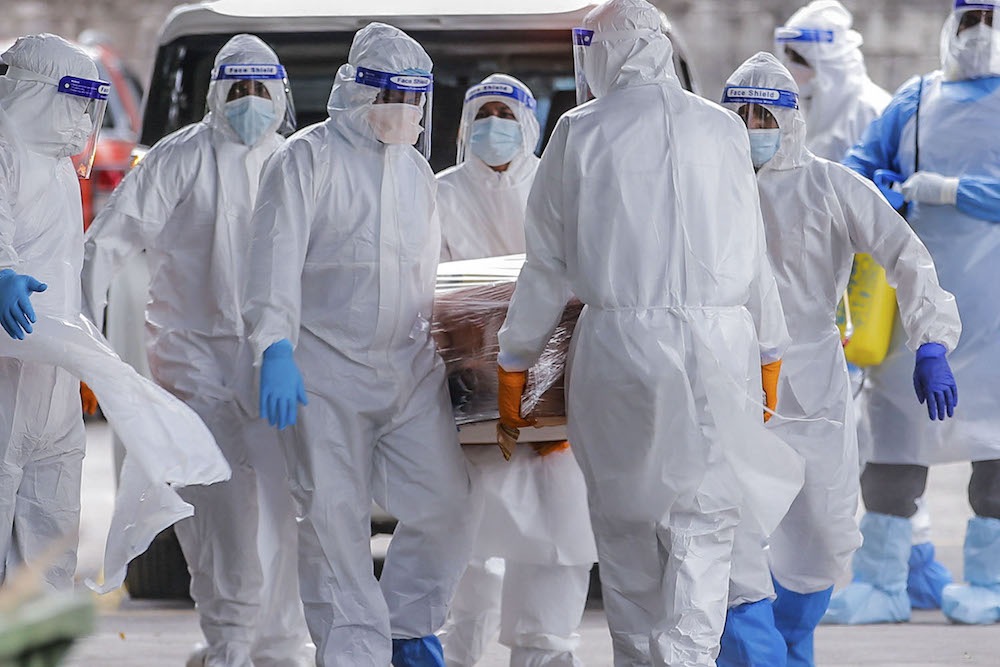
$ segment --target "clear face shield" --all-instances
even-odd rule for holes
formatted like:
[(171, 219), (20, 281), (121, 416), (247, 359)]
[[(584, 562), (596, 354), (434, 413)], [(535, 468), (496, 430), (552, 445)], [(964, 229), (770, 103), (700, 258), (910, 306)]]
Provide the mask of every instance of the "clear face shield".
[[(283, 96), (285, 101), (283, 118), (276, 131), (286, 135), (296, 131), (296, 121), (294, 105), (290, 86), (284, 66), (276, 64), (225, 64), (212, 71), (212, 80), (223, 87), (225, 96), (223, 101), (227, 103), (243, 98), (255, 97), (270, 100), (272, 104), (272, 113), (276, 106), (278, 97)], [(249, 107), (251, 99), (240, 105)]]
[(996, 76), (1000, 76), (1000, 25), (994, 23), (994, 14), (999, 3), (989, 2), (974, 2), (967, 0), (956, 0), (954, 10), (942, 29), (941, 46), (942, 65), (947, 81), (957, 81)]
[(525, 90), (512, 84), (503, 82), (487, 82), (472, 86), (466, 91), (459, 133), (457, 163), (463, 163), (471, 153), (476, 155), (490, 166), (494, 167), (509, 163), (518, 153), (534, 151), (534, 147), (525, 144), (534, 133), (529, 129), (529, 119), (535, 112), (537, 105), (535, 98)]
[(572, 32), (576, 87), (576, 93), (577, 105), (581, 105), (590, 100), (595, 98), (588, 83), (585, 68), (585, 59), (586, 53), (593, 43), (594, 31), (576, 27)]
[(816, 74), (814, 66), (810, 60), (810, 56), (815, 60), (819, 50), (824, 48), (829, 49), (835, 44), (836, 34), (833, 30), (780, 27), (775, 30), (775, 53), (779, 59), (789, 70), (803, 94), (808, 96), (811, 84)]
[(742, 118), (748, 129), (751, 149), (751, 156), (754, 167), (759, 169), (772, 159), (780, 149), (781, 137), (781, 130), (778, 119), (772, 110), (779, 108), (797, 110), (799, 106), (797, 93), (786, 90), (744, 86), (730, 86), (725, 88), (722, 99), (723, 105), (734, 111)]
[(83, 146), (82, 150), (73, 160), (77, 175), (84, 179), (89, 179), (96, 156), (97, 146), (110, 90), (110, 83), (70, 76), (64, 76), (59, 81), (57, 87), (59, 93), (81, 98), (85, 103), (85, 110), (77, 130), (74, 134), (74, 145), (78, 142)]
[(368, 113), (368, 120), (378, 140), (388, 145), (397, 144), (412, 145), (429, 160), (431, 151), (431, 127), (433, 92), (433, 77), (430, 73), (413, 70), (401, 73), (387, 73), (358, 66), (354, 82), (376, 89), (376, 94)]

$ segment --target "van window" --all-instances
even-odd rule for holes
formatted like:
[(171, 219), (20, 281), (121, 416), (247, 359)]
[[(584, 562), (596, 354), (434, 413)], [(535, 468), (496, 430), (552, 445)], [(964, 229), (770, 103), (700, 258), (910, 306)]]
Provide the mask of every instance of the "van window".
[[(569, 30), (511, 31), (411, 31), (411, 35), (421, 43), (433, 59), (435, 76), (433, 134), (431, 165), (436, 172), (455, 163), (458, 128), (464, 92), (471, 85), (496, 72), (511, 74), (529, 86), (538, 101), (538, 113), (542, 131), (539, 152), (548, 138), (559, 116), (575, 104), (572, 51)], [(228, 34), (184, 36), (159, 48), (145, 106), (141, 143), (150, 146), (165, 135), (204, 117), (206, 96), (215, 55), (229, 38)], [(289, 75), (299, 129), (327, 118), (326, 104), (336, 71), (346, 61), (353, 34), (346, 32), (310, 33), (262, 33), (258, 35), (277, 52)]]

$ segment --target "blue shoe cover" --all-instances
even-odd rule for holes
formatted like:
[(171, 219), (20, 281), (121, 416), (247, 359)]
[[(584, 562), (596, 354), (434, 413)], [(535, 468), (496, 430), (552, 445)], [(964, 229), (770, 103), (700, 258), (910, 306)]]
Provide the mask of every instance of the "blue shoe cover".
[(909, 572), (907, 584), (907, 590), (912, 608), (921, 609), (939, 609), (941, 605), (941, 594), (945, 586), (954, 582), (951, 572), (941, 564), (935, 561), (935, 550), (932, 542), (912, 545), (909, 560)]
[(784, 588), (775, 579), (774, 584), (778, 596), (773, 605), (776, 627), (783, 637), (788, 649), (787, 662), (788, 667), (815, 667), (813, 643), (815, 628), (822, 619), (830, 601), (833, 588), (806, 594), (797, 593)]
[(964, 574), (968, 585), (950, 585), (945, 587), (942, 596), (942, 610), (949, 619), (955, 622), (969, 624), (992, 624), (1000, 621), (1000, 520), (976, 516), (969, 520), (964, 547)]
[(721, 650), (716, 662), (717, 667), (786, 667), (786, 649), (785, 642), (776, 628), (770, 599), (739, 605), (728, 610), (725, 628), (721, 638)]
[(432, 635), (423, 638), (405, 639), (392, 639), (393, 648), (392, 663), (393, 667), (445, 667), (442, 645), (436, 636)]
[(911, 607), (906, 588), (911, 542), (912, 528), (908, 519), (889, 515), (869, 512), (862, 519), (860, 525), (864, 540), (862, 547), (855, 552), (853, 560), (854, 580), (848, 587), (833, 596), (821, 623), (844, 624), (866, 624), (904, 622), (910, 619)]

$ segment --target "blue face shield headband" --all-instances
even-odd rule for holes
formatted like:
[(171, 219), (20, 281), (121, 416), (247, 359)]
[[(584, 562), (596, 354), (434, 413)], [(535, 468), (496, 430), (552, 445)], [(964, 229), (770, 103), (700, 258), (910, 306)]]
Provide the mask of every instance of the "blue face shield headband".
[(780, 27), (775, 30), (775, 41), (778, 43), (833, 43), (835, 40), (835, 34), (833, 30), (789, 28), (787, 27)]
[(474, 100), (485, 96), (498, 97), (506, 97), (518, 101), (528, 110), (534, 112), (537, 105), (536, 100), (529, 94), (525, 91), (513, 85), (505, 83), (482, 83), (469, 88), (464, 99), (465, 104), (468, 104)]
[(744, 87), (730, 86), (725, 88), (722, 100), (722, 104), (754, 104), (783, 107), (791, 109), (799, 109), (799, 97), (797, 93), (785, 90), (753, 87)]
[(228, 64), (220, 66), (213, 76), (214, 80), (286, 80), (287, 76), (283, 66), (276, 64)]
[(995, 10), (1000, 7), (1000, 3), (988, 2), (972, 2), (968, 0), (956, 0), (954, 7), (954, 10)]

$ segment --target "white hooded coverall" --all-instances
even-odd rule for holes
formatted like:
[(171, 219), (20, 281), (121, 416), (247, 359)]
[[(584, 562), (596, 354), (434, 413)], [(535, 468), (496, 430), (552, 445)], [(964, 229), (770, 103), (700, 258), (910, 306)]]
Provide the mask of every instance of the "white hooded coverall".
[[(512, 667), (572, 667), (583, 664), (574, 654), (580, 640), (577, 631), (585, 606), (596, 549), (588, 515), (584, 478), (571, 452), (565, 449), (541, 456), (530, 446), (518, 447), (508, 463), (495, 446), (464, 447), (472, 468), (474, 488), (482, 497), (484, 512), (473, 549), (473, 557), (461, 580), (447, 621), (440, 634), (448, 667), (469, 667), (476, 664), (500, 627), (500, 642), (511, 648)], [(495, 171), (465, 146), (459, 148), (460, 163), (438, 174), (437, 204), (442, 228), (442, 257), (455, 261), (524, 252), (524, 210), (539, 161), (534, 152), (540, 128), (533, 110), (513, 97), (488, 94), (467, 100), (463, 109), (463, 138), (470, 134), (464, 124), (473, 120), (481, 107), (489, 102), (502, 102), (513, 111), (522, 128), (522, 146), (504, 171)], [(531, 94), (523, 83), (504, 74), (493, 74), (482, 82), (516, 87)]]
[(802, 467), (797, 455), (762, 428), (760, 364), (779, 360), (789, 340), (766, 251), (745, 126), (736, 116), (683, 90), (672, 71), (670, 41), (660, 28), (660, 13), (644, 0), (612, 0), (590, 12), (583, 24), (595, 34), (585, 60), (587, 82), (597, 99), (567, 112), (560, 120), (545, 151), (529, 198), (526, 220), (527, 255), (500, 338), (500, 366), (509, 371), (528, 370), (544, 348), (572, 291), (585, 305), (574, 333), (569, 365), (568, 422), (570, 441), (585, 476), (616, 665), (714, 665), (725, 616), (733, 532), (742, 517), (771, 531), (802, 484)]
[(80, 312), (80, 269), (83, 259), (83, 223), (79, 185), (70, 156), (80, 152), (93, 121), (84, 117), (86, 103), (73, 95), (57, 93), (56, 84), (64, 75), (96, 80), (98, 68), (86, 54), (55, 35), (43, 34), (20, 38), (1, 58), (11, 68), (0, 80), (0, 267), (39, 277), (49, 288), (31, 299), (38, 318), (33, 332), (20, 342), (0, 336), (0, 523), (0, 579), (6, 579), (8, 567), (27, 560), (44, 569), (43, 581), (48, 588), (72, 588), (79, 520), (81, 464), (85, 441), (78, 377), (84, 378), (100, 399), (106, 417), (128, 449), (106, 547), (103, 584), (87, 583), (102, 593), (122, 585), (127, 562), (143, 551), (158, 532), (192, 512), (174, 490), (190, 484), (211, 484), (228, 478), (230, 470), (207, 429), (192, 411), (118, 360), (98, 331)]
[[(357, 66), (394, 74), (409, 69), (431, 70), (432, 62), (420, 45), (396, 28), (374, 22), (356, 34), (347, 63), (339, 69), (328, 103), (329, 119), (300, 131), (275, 153), (264, 170), (252, 223), (251, 268), (244, 309), (256, 363), (271, 344), (286, 338), (293, 344), (310, 403), (299, 409), (298, 424), (282, 433), (298, 510), (300, 588), (319, 666), (384, 667), (390, 662), (392, 640), (431, 636), (443, 624), (451, 597), (469, 559), (473, 527), (469, 475), (458, 442), (442, 361), (430, 336), (429, 319), (432, 309), (441, 231), (434, 211), (435, 183), (429, 164), (413, 146), (380, 144), (366, 118), (379, 89), (354, 82)], [(372, 499), (399, 519), (379, 582), (373, 575), (370, 547), (370, 510)]]
[[(293, 505), (277, 433), (258, 417), (250, 378), (252, 358), (245, 336), (240, 304), (247, 273), (252, 206), (263, 163), (284, 140), (276, 131), (285, 117), (285, 91), (281, 79), (262, 79), (274, 103), (275, 119), (252, 147), (243, 143), (225, 116), (224, 106), (234, 79), (213, 80), (207, 97), (208, 111), (204, 120), (181, 129), (159, 141), (121, 183), (86, 234), (83, 280), (85, 295), (96, 322), (103, 322), (109, 284), (130, 259), (145, 249), (152, 274), (146, 318), (150, 369), (156, 382), (187, 403), (209, 426), (234, 470), (230, 482), (185, 490), (183, 496), (197, 508), (194, 516), (175, 525), (191, 574), (191, 591), (208, 645), (203, 658), (206, 665), (244, 666), (255, 666), (312, 664), (307, 655), (308, 636), (297, 591), (296, 534)], [(279, 64), (275, 53), (257, 37), (237, 34), (219, 52), (213, 65)]]
[[(770, 571), (781, 586), (797, 593), (813, 593), (832, 587), (848, 568), (853, 552), (862, 542), (855, 518), (859, 490), (857, 432), (844, 352), (835, 320), (837, 303), (847, 286), (855, 253), (869, 253), (886, 271), (888, 282), (896, 288), (901, 318), (911, 350), (934, 341), (953, 351), (962, 330), (954, 297), (939, 286), (935, 268), (927, 249), (871, 182), (842, 165), (813, 155), (806, 147), (806, 123), (801, 110), (778, 106), (765, 106), (780, 126), (781, 140), (777, 154), (758, 171), (757, 177), (768, 249), (792, 342), (784, 355), (778, 389), (777, 415), (768, 422), (768, 428), (802, 455), (806, 463), (805, 485), (769, 541)], [(731, 602), (751, 602), (771, 596), (768, 566), (759, 538), (750, 545), (737, 538), (738, 549), (734, 557)], [(728, 80), (726, 86), (797, 92), (797, 86), (786, 69), (771, 54), (759, 53), (743, 64)], [(731, 103), (725, 106), (737, 111), (741, 104)]]

